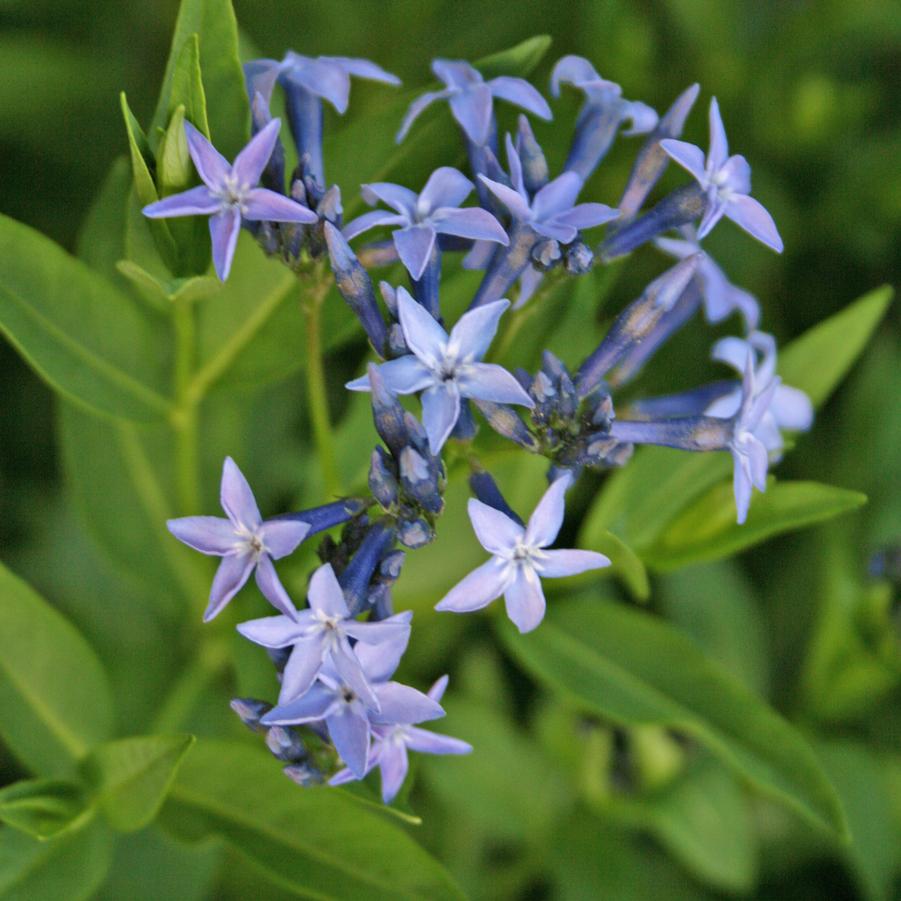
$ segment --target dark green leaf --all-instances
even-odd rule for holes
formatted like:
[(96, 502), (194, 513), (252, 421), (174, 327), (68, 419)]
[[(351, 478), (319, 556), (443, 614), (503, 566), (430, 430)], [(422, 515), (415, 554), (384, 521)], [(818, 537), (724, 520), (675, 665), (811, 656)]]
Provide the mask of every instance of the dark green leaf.
[(147, 421), (169, 414), (172, 405), (162, 392), (163, 337), (155, 324), (125, 295), (42, 235), (11, 219), (0, 217), (0, 328), (28, 362), (53, 388), (83, 406), (118, 418)]
[(134, 186), (140, 202), (144, 205), (152, 203), (159, 199), (152, 173), (155, 167), (154, 156), (147, 139), (137, 120), (129, 107), (126, 95), (123, 91), (120, 95), (120, 104), (127, 133)]
[(38, 839), (44, 840), (84, 824), (91, 814), (83, 788), (74, 782), (54, 779), (35, 779), (15, 782), (0, 789), (0, 820)]
[(773, 536), (824, 521), (858, 508), (866, 502), (866, 495), (812, 482), (771, 482), (766, 492), (754, 497), (746, 522), (742, 525), (736, 524), (731, 483), (720, 483), (687, 508), (671, 522), (645, 554), (645, 560), (656, 569), (664, 570), (695, 563), (719, 559), (741, 551)]
[(95, 654), (75, 628), (21, 580), (0, 564), (0, 708), (0, 734), (11, 749), (32, 772), (53, 775), (66, 771), (95, 744), (109, 737), (112, 720), (112, 705), (106, 676)]
[(214, 144), (228, 159), (232, 159), (248, 137), (249, 108), (238, 51), (237, 25), (230, 0), (182, 0), (177, 19), (158, 104), (149, 131), (151, 143), (155, 140), (156, 129), (165, 129), (175, 107), (186, 100), (176, 95), (184, 86), (185, 61), (183, 57), (185, 43), (199, 40), (199, 66), (202, 73), (206, 104), (209, 114), (209, 129)]
[(131, 188), (132, 178), (128, 160), (124, 157), (119, 157), (113, 163), (80, 228), (77, 240), (76, 256), (107, 278), (114, 280), (118, 278), (116, 264), (125, 254), (124, 241), (126, 201)]
[(39, 841), (17, 830), (8, 827), (0, 829), (0, 900), (9, 901), (84, 901), (92, 896), (108, 870), (112, 849), (111, 835), (102, 823), (94, 822), (84, 829), (46, 841)]
[(463, 895), (442, 867), (397, 826), (349, 797), (325, 787), (302, 789), (292, 785), (280, 771), (279, 764), (263, 752), (239, 743), (202, 741), (184, 763), (163, 810), (164, 825), (183, 837), (197, 839), (217, 834), (271, 875), (276, 881), (303, 894), (339, 899), (458, 899)]
[(785, 383), (806, 391), (817, 408), (823, 404), (857, 359), (887, 310), (893, 295), (892, 286), (885, 285), (868, 293), (843, 310), (818, 324), (787, 346), (779, 356), (778, 369)]
[(154, 819), (164, 801), (183, 758), (196, 739), (190, 735), (155, 735), (123, 738), (95, 747), (83, 763), (82, 772), (96, 794), (97, 802), (111, 825), (119, 831), (128, 832), (141, 829)]
[(551, 605), (547, 619), (535, 632), (522, 636), (504, 619), (498, 632), (509, 650), (534, 676), (560, 692), (583, 709), (624, 725), (655, 724), (674, 728), (696, 739), (757, 789), (786, 803), (811, 822), (843, 834), (845, 826), (840, 805), (808, 744), (785, 720), (725, 671), (703, 655), (691, 641), (657, 618), (596, 597), (590, 596)]

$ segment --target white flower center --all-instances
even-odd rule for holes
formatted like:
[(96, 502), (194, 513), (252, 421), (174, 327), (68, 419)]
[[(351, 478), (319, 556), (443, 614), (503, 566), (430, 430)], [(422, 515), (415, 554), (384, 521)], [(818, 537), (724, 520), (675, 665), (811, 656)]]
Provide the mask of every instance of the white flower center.
[(221, 188), (217, 191), (213, 192), (224, 208), (238, 209), (242, 216), (246, 211), (246, 196), (250, 189), (249, 185), (239, 183), (235, 175), (229, 174), (224, 177)]

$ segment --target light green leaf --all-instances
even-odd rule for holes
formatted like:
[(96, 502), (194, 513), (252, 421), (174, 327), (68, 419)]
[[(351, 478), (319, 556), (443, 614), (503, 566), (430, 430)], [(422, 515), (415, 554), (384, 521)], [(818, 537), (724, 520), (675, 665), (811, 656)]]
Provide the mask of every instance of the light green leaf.
[(778, 534), (798, 529), (827, 520), (860, 507), (866, 502), (866, 496), (856, 492), (812, 482), (771, 482), (766, 492), (754, 497), (746, 522), (742, 526), (736, 523), (731, 482), (717, 485), (685, 510), (669, 524), (654, 544), (645, 551), (644, 558), (653, 568), (664, 570), (699, 562), (715, 560), (734, 554)]
[(193, 62), (190, 57), (192, 50), (184, 51), (186, 42), (199, 41), (199, 67), (202, 72), (206, 104), (209, 114), (209, 132), (217, 149), (229, 159), (233, 158), (248, 137), (249, 108), (238, 51), (237, 24), (230, 0), (182, 0), (177, 19), (160, 95), (149, 133), (152, 143), (157, 129), (165, 129), (176, 105), (184, 102), (195, 125), (201, 126), (190, 114), (195, 111), (175, 92), (184, 90), (186, 71)]
[(143, 421), (156, 419), (169, 413), (172, 405), (162, 392), (164, 339), (159, 327), (129, 297), (39, 233), (11, 219), (0, 217), (0, 328), (27, 361), (55, 390), (85, 407), (115, 417)]
[(128, 160), (122, 155), (114, 161), (82, 224), (77, 237), (76, 256), (92, 268), (111, 280), (117, 280), (116, 264), (124, 255), (125, 208), (132, 181), (132, 175)]
[(458, 899), (464, 896), (442, 867), (397, 826), (344, 794), (335, 793), (326, 787), (301, 789), (291, 784), (271, 757), (242, 743), (202, 741), (183, 764), (163, 811), (163, 825), (183, 838), (198, 839), (217, 834), (281, 884), (305, 895), (342, 899)]
[(612, 566), (612, 571), (618, 575), (636, 600), (645, 601), (650, 597), (650, 586), (647, 571), (642, 561), (635, 551), (613, 532), (605, 530), (591, 537), (591, 544), (584, 547), (602, 553), (610, 558)]
[(0, 900), (7, 901), (84, 901), (90, 898), (103, 879), (109, 867), (112, 845), (110, 832), (102, 823), (94, 822), (84, 829), (46, 841), (39, 841), (17, 830), (8, 827), (0, 829)]
[(507, 49), (483, 58), (474, 63), (474, 67), (480, 71), (484, 78), (488, 79), (503, 75), (510, 75), (525, 77), (532, 73), (546, 54), (552, 43), (552, 38), (548, 35), (536, 35), (521, 42)]
[(893, 295), (893, 287), (885, 285), (870, 292), (841, 311), (815, 326), (786, 347), (779, 356), (778, 371), (786, 384), (804, 390), (817, 408), (823, 404), (860, 355), (887, 310)]
[(193, 166), (188, 149), (184, 127), (185, 117), (185, 107), (181, 103), (175, 110), (159, 147), (158, 177), (161, 194), (167, 196), (186, 189), (193, 178)]
[(86, 780), (93, 788), (97, 802), (111, 825), (119, 831), (128, 832), (141, 829), (154, 819), (163, 803), (183, 759), (195, 740), (193, 735), (156, 735), (123, 738), (95, 747), (83, 763), (82, 770)]
[(112, 705), (107, 678), (95, 654), (75, 628), (21, 580), (0, 564), (0, 735), (12, 751), (33, 773), (51, 775), (65, 772), (95, 744), (107, 738), (111, 731)]
[(734, 776), (713, 759), (704, 756), (665, 789), (647, 797), (617, 798), (604, 812), (617, 822), (648, 830), (701, 881), (726, 891), (735, 893), (748, 892), (753, 886), (756, 868), (756, 847), (749, 814), (743, 793)]
[(57, 779), (34, 779), (15, 782), (0, 789), (0, 821), (41, 840), (48, 839), (85, 824), (91, 813), (83, 788), (76, 783)]
[(838, 799), (806, 742), (785, 720), (716, 664), (704, 656), (691, 641), (659, 619), (592, 595), (551, 605), (546, 621), (533, 633), (520, 636), (504, 618), (498, 630), (506, 647), (529, 672), (583, 709), (622, 725), (655, 724), (670, 727), (693, 737), (757, 789), (785, 803), (810, 822), (842, 834), (846, 828)]
[(120, 104), (127, 132), (134, 185), (138, 197), (143, 205), (152, 203), (159, 199), (153, 175), (155, 164), (154, 156), (147, 139), (140, 125), (130, 109), (125, 92), (120, 92)]
[(198, 34), (192, 34), (184, 42), (173, 69), (170, 96), (170, 118), (178, 106), (185, 106), (184, 118), (192, 124), (208, 138), (210, 137), (205, 94), (202, 78), (200, 62), (200, 43)]

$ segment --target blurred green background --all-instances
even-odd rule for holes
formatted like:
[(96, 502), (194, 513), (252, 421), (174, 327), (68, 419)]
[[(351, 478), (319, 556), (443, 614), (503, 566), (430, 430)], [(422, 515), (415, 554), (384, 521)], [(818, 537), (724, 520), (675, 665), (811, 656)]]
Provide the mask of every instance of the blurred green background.
[[(865, 491), (872, 500), (863, 511), (825, 527), (769, 543), (733, 561), (684, 570), (655, 580), (652, 605), (811, 735), (860, 832), (852, 848), (832, 845), (768, 802), (753, 801), (739, 817), (747, 830), (728, 847), (686, 848), (685, 832), (665, 805), (627, 805), (614, 814), (583, 783), (585, 760), (610, 768), (615, 782), (653, 794), (672, 777), (679, 750), (661, 733), (623, 735), (555, 708), (496, 651), (489, 631), (471, 627), (415, 630), (408, 675), (421, 686), (449, 665), (453, 672), (448, 730), (474, 742), (480, 756), (471, 769), (424, 765), (411, 804), (426, 821), (416, 834), (474, 896), (489, 898), (687, 898), (738, 895), (764, 899), (901, 898), (901, 718), (897, 610), (885, 569), (869, 574), (873, 554), (901, 543), (901, 365), (895, 307), (848, 381), (824, 409), (779, 473)], [(400, 76), (408, 88), (426, 83), (432, 56), (476, 59), (537, 34), (551, 34), (554, 45), (532, 79), (546, 94), (549, 66), (567, 52), (586, 56), (629, 97), (663, 110), (686, 85), (699, 80), (703, 93), (686, 129), (687, 139), (706, 143), (706, 107), (711, 92), (719, 98), (733, 151), (746, 154), (754, 169), (755, 195), (772, 211), (785, 241), (785, 255), (774, 256), (728, 225), (719, 226), (708, 247), (732, 278), (762, 300), (764, 328), (786, 342), (876, 285), (897, 282), (901, 217), (899, 86), (901, 82), (901, 13), (892, 0), (798, 2), (794, 0), (534, 3), (235, 0), (248, 52), (280, 57), (284, 51), (369, 57)], [(156, 101), (177, 8), (175, 1), (138, 5), (109, 0), (0, 0), (0, 211), (44, 232), (69, 249), (112, 162), (128, 150), (116, 94), (125, 89), (138, 120), (147, 125)], [(125, 708), (136, 723), (155, 711), (169, 679), (169, 662), (188, 653), (140, 608), (142, 595), (113, 567), (64, 500), (54, 397), (5, 342), (0, 348), (0, 540), (4, 561), (64, 608), (123, 679), (129, 653), (149, 657), (147, 683)], [(243, 865), (218, 871), (215, 849), (187, 864), (162, 838), (139, 833), (120, 854), (103, 898), (280, 898), (283, 890)], [(699, 327), (651, 367), (646, 385), (693, 384), (703, 372), (711, 334)], [(621, 138), (585, 193), (585, 199), (616, 203), (637, 145)], [(285, 506), (301, 469), (290, 456), (304, 446), (286, 438), (265, 476), (268, 508)], [(220, 690), (179, 723), (195, 732), (237, 734)], [(557, 122), (535, 128), (554, 167), (564, 159), (577, 97), (556, 104)], [(629, 299), (663, 264), (650, 252), (638, 254), (616, 287), (619, 303)], [(384, 102), (391, 89), (355, 81), (347, 121)], [(293, 402), (294, 381), (287, 381), (244, 415), (265, 418)], [(148, 876), (161, 860), (188, 881), (155, 885)], [(418, 568), (409, 572), (398, 606), (429, 604), (416, 596)], [(459, 148), (438, 146), (419, 168), (457, 160)], [(228, 449), (227, 422), (210, 438), (211, 454)], [(356, 366), (357, 345), (334, 365)], [(711, 855), (731, 862), (725, 875)], [(332, 133), (346, 126), (329, 113)], [(681, 174), (668, 172), (666, 184), (680, 184)]]

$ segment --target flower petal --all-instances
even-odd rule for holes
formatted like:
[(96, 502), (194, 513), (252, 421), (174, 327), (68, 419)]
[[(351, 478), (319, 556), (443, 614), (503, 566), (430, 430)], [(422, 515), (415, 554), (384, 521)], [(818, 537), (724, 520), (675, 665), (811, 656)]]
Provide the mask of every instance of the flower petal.
[(365, 706), (371, 710), (378, 711), (381, 704), (367, 680), (359, 660), (354, 653), (345, 637), (330, 647), (330, 659), (345, 686), (349, 687)]
[(525, 543), (532, 546), (546, 547), (553, 543), (557, 536), (562, 525), (565, 511), (565, 493), (571, 483), (571, 477), (567, 474), (556, 479), (546, 491), (535, 508), (528, 522), (525, 535)]
[(368, 644), (361, 642), (354, 646), (354, 652), (359, 660), (368, 681), (372, 684), (383, 682), (389, 679), (396, 670), (409, 642), (410, 632), (408, 628), (405, 633), (400, 634), (378, 644)]
[[(395, 394), (408, 394), (417, 392), (426, 388), (434, 383), (434, 376), (421, 360), (412, 353), (381, 364), (378, 368), (387, 388)], [(367, 375), (347, 385), (355, 387), (351, 390), (370, 390), (370, 383)], [(356, 387), (357, 382), (361, 383), (360, 387)]]
[(506, 561), (494, 557), (468, 574), (435, 605), (435, 611), (449, 611), (457, 613), (467, 613), (484, 608), (503, 593), (508, 582), (507, 567)]
[(413, 726), (407, 730), (406, 746), (410, 749), (422, 753), (443, 755), (448, 754), (460, 755), (469, 753), (473, 750), (470, 744), (459, 739), (417, 728)]
[(231, 456), (225, 458), (220, 488), (220, 503), (232, 522), (237, 526), (243, 527), (253, 533), (261, 523), (262, 519), (252, 491), (246, 479)]
[(515, 579), (507, 586), (504, 593), (507, 615), (521, 633), (529, 632), (539, 625), (545, 614), (546, 604), (540, 580), (532, 567), (524, 566), (518, 569)]
[(758, 240), (781, 254), (784, 246), (772, 216), (758, 201), (748, 195), (734, 195), (725, 206), (725, 215)]
[(379, 766), (381, 773), (381, 789), (383, 802), (388, 805), (400, 791), (408, 771), (408, 762), (406, 745), (388, 742), (384, 746), (379, 758)]
[(366, 59), (337, 56), (322, 56), (321, 59), (338, 64), (351, 76), (380, 82), (393, 85), (401, 85), (401, 79), (374, 63)]
[(283, 80), (286, 90), (303, 90), (328, 101), (340, 115), (347, 110), (350, 87), (350, 77), (343, 67), (326, 57), (312, 58), (291, 53), (286, 57), (292, 64)]
[(421, 279), (428, 263), (436, 240), (436, 233), (432, 225), (416, 225), (394, 231), (392, 236), (394, 244), (401, 261), (412, 278), (417, 281)]
[(500, 299), (473, 309), (463, 314), (453, 328), (448, 339), (448, 352), (459, 359), (479, 360), (483, 357), (496, 333), (500, 317), (510, 305), (508, 300)]
[(491, 88), (486, 84), (474, 84), (462, 90), (451, 94), (449, 98), (449, 102), (453, 116), (462, 128), (468, 138), (478, 146), (483, 146), (487, 143), (492, 122), (492, 113), (493, 105)]
[(514, 309), (519, 309), (527, 303), (535, 293), (544, 278), (544, 273), (536, 269), (532, 266), (528, 266), (524, 271), (520, 277), (519, 284), (519, 294), (516, 301), (513, 306)]
[(336, 698), (334, 692), (322, 685), (316, 685), (303, 695), (285, 704), (279, 704), (261, 718), (261, 724), (266, 725), (291, 725), (322, 720), (336, 704)]
[(272, 154), (278, 139), (281, 124), (280, 119), (274, 118), (252, 138), (244, 148), (237, 154), (232, 167), (232, 174), (236, 179), (239, 185), (253, 186), (257, 184)]
[(233, 525), (230, 520), (221, 517), (205, 516), (194, 516), (167, 520), (167, 527), (172, 534), (182, 542), (204, 554), (222, 556), (234, 551), (238, 540)]
[(279, 61), (264, 58), (250, 61), (244, 64), (244, 74), (249, 98), (252, 102), (257, 93), (261, 94), (267, 107), (270, 104), (273, 90), (282, 65)]
[(226, 281), (230, 270), (240, 229), (241, 217), (238, 208), (228, 209), (211, 216), (209, 220), (209, 227), (212, 245), (212, 254), (215, 270), (220, 281)]
[(460, 397), (459, 388), (453, 380), (430, 387), (421, 395), (423, 413), (422, 418), (423, 426), (428, 436), (431, 451), (434, 455), (438, 454), (449, 436), (460, 415)]
[(528, 201), (514, 189), (494, 180), (487, 178), (484, 174), (479, 174), (479, 178), (485, 185), (508, 209), (514, 219), (522, 221), (529, 221), (532, 216)]
[(717, 99), (712, 97), (709, 109), (709, 126), (710, 140), (707, 158), (708, 169), (713, 172), (719, 171), (724, 165), (728, 158), (728, 142), (720, 112)]
[(733, 449), (732, 453), (733, 459), (733, 489), (737, 512), (737, 523), (741, 525), (746, 521), (747, 514), (749, 507), (752, 489), (749, 471), (746, 464), (744, 455)]
[(231, 555), (223, 557), (215, 575), (211, 588), (209, 603), (204, 613), (203, 621), (208, 622), (213, 619), (245, 584), (254, 566), (253, 556), (249, 554)]
[(459, 373), (456, 380), (460, 390), (461, 396), (478, 400), (484, 400), (499, 403), (518, 404), (530, 408), (534, 407), (534, 402), (513, 375), (499, 365), (478, 362), (469, 365)]
[(389, 206), (400, 215), (407, 217), (407, 223), (411, 224), (415, 218), (417, 195), (411, 190), (405, 187), (391, 183), (381, 182), (361, 184), (361, 195), (368, 204), (373, 206), (379, 201)]
[(430, 222), (436, 232), (459, 237), (493, 242), (508, 245), (509, 239), (504, 229), (493, 214), (479, 207), (460, 209), (453, 209), (445, 207), (435, 211), (430, 218)]
[(450, 87), (463, 88), (484, 82), (482, 76), (477, 69), (467, 62), (462, 60), (451, 60), (439, 58), (434, 60), (431, 65), (432, 70), (437, 77)]
[(399, 287), (396, 293), (399, 319), (407, 345), (422, 362), (430, 368), (437, 368), (438, 363), (444, 354), (448, 339), (447, 333), (425, 308), (414, 299), (405, 288)]
[(545, 556), (535, 564), (540, 576), (552, 578), (569, 576), (595, 569), (599, 569), (609, 566), (612, 562), (604, 555), (593, 551), (574, 549), (545, 550)]
[(318, 217), (316, 213), (294, 200), (276, 192), (265, 188), (255, 188), (247, 193), (243, 206), (243, 212), (244, 218), (250, 221), (294, 222), (309, 224), (318, 223)]
[(325, 635), (320, 631), (306, 638), (302, 638), (295, 642), (283, 672), (279, 696), (279, 706), (284, 705), (309, 693), (314, 682), (323, 665), (325, 642)]
[(729, 158), (719, 173), (723, 186), (737, 194), (751, 194), (751, 167), (743, 155), (735, 155)]
[(241, 635), (254, 643), (267, 648), (283, 648), (304, 640), (303, 636), (310, 626), (310, 620), (308, 612), (305, 618), (296, 619), (287, 615), (269, 616), (239, 623), (236, 628)]
[(202, 185), (168, 197), (143, 207), (142, 213), (149, 218), (159, 218), (216, 214), (221, 208), (222, 204), (219, 198), (215, 197), (206, 186)]
[(231, 170), (229, 163), (213, 146), (203, 134), (189, 122), (185, 121), (184, 126), (188, 149), (198, 173), (207, 186), (214, 190), (218, 190)]
[(790, 430), (803, 431), (809, 429), (813, 421), (813, 409), (810, 399), (807, 394), (799, 389), (789, 386), (780, 384), (774, 394), (770, 409), (779, 427)]
[(292, 553), (310, 532), (310, 524), (302, 521), (283, 519), (275, 519), (264, 522), (258, 531), (264, 543), (267, 552), (274, 559), (280, 559)]
[(604, 204), (596, 203), (582, 203), (574, 206), (552, 217), (551, 221), (555, 224), (562, 224), (572, 226), (579, 230), (592, 228), (618, 218), (619, 211)]
[(412, 687), (396, 682), (389, 682), (375, 687), (380, 705), (380, 712), (370, 715), (370, 720), (375, 724), (393, 725), (418, 723), (443, 717), (445, 712), (438, 702)]
[(481, 545), (490, 553), (503, 557), (508, 557), (512, 551), (524, 538), (525, 530), (520, 524), (502, 512), (472, 497), (468, 502), (468, 512), (474, 532)]
[(442, 207), (456, 208), (462, 204), (474, 189), (473, 183), (456, 168), (443, 166), (437, 169), (432, 173), (418, 197), (416, 208), (417, 212), (421, 218), (426, 218), (434, 211)]
[(568, 171), (554, 179), (539, 190), (534, 197), (531, 205), (534, 219), (539, 222), (549, 219), (572, 208), (583, 185), (582, 179), (576, 172)]
[(622, 131), (623, 136), (633, 136), (650, 132), (655, 128), (659, 120), (657, 112), (651, 107), (639, 101), (623, 101), (621, 105), (621, 113), (623, 121), (631, 121), (631, 127)]
[(365, 213), (350, 222), (342, 228), (342, 233), (346, 240), (350, 240), (370, 229), (381, 226), (406, 226), (408, 221), (407, 217), (379, 209)]
[(684, 141), (673, 139), (665, 139), (660, 142), (660, 147), (676, 162), (689, 172), (702, 186), (706, 180), (704, 165), (704, 155), (702, 150), (696, 146)]
[(442, 91), (428, 92), (415, 99), (409, 106), (395, 139), (396, 143), (400, 143), (404, 140), (416, 118), (430, 105), (434, 102), (440, 99), (444, 99), (449, 96), (449, 90), (440, 90)]
[(355, 620), (349, 620), (344, 626), (344, 632), (358, 641), (366, 645), (379, 645), (387, 642), (402, 641), (405, 645), (410, 633), (410, 626), (409, 621), (391, 618), (380, 621), (359, 622)]
[(326, 719), (329, 735), (340, 756), (349, 769), (359, 778), (363, 778), (366, 772), (370, 738), (370, 729), (368, 721), (364, 716), (352, 710), (347, 705), (343, 705)]
[(262, 594), (276, 609), (285, 614), (292, 617), (296, 616), (297, 610), (286, 591), (278, 576), (271, 558), (268, 554), (262, 554), (258, 559), (255, 574), (255, 580)]
[(514, 104), (547, 121), (552, 120), (552, 112), (547, 102), (537, 89), (524, 79), (510, 76), (499, 76), (487, 82), (493, 96)]
[(350, 615), (342, 590), (331, 564), (326, 563), (316, 569), (310, 580), (307, 599), (311, 609), (327, 616), (347, 619)]

